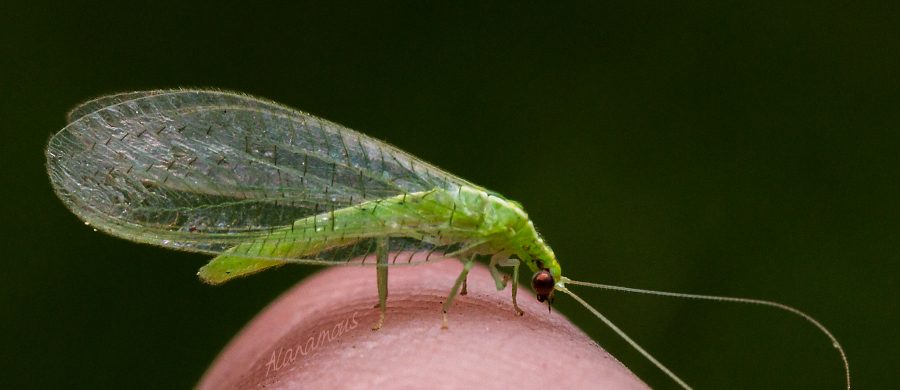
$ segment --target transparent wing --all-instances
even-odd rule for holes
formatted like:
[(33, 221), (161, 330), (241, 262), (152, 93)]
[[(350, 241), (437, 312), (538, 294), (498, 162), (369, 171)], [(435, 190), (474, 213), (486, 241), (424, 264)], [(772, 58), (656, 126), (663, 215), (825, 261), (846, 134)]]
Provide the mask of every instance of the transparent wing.
[(52, 185), (63, 202), (78, 216), (96, 228), (127, 239), (185, 250), (221, 253), (238, 244), (263, 237), (276, 230), (290, 227), (294, 221), (372, 200), (437, 188), (453, 191), (462, 185), (477, 187), (385, 143), (320, 118), (264, 100), (229, 92), (205, 90), (170, 90), (127, 93), (98, 98), (76, 107), (70, 114), (71, 123), (50, 139), (46, 155)]
[(67, 122), (70, 123), (86, 115), (106, 107), (142, 97), (155, 95), (170, 92), (166, 90), (152, 90), (150, 91), (144, 91), (126, 92), (102, 96), (83, 102), (70, 110), (67, 114)]

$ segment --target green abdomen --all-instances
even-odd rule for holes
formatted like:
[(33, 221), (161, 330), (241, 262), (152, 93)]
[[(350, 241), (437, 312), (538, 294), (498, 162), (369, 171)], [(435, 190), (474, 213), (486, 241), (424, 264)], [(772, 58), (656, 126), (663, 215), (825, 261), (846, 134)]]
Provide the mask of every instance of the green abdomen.
[[(327, 264), (344, 263), (361, 258), (364, 262), (373, 255), (377, 238), (389, 238), (392, 262), (431, 261), (481, 243), (508, 241), (522, 221), (518, 213), (505, 206), (506, 202), (495, 202), (483, 191), (464, 187), (454, 192), (438, 189), (371, 201), (340, 209), (326, 211), (313, 216), (295, 221), (291, 227), (260, 234), (257, 238), (232, 248), (225, 254), (218, 256), (202, 269), (199, 274), (205, 281), (215, 284), (290, 262)], [(424, 259), (413, 259), (412, 252), (427, 252)]]

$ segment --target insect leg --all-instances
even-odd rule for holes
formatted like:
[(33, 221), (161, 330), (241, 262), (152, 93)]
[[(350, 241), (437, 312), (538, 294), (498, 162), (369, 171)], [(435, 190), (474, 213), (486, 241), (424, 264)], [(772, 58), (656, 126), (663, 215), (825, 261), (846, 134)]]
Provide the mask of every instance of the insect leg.
[(465, 296), (466, 294), (467, 296), (467, 277), (465, 277), (462, 282), (461, 290), (460, 291), (459, 295)]
[(508, 261), (509, 252), (499, 252), (494, 254), (491, 258), (489, 265), (489, 270), (493, 279), (494, 279), (497, 290), (500, 291), (504, 289), (507, 285), (508, 277), (500, 272), (497, 266), (505, 261)]
[(373, 331), (379, 330), (383, 325), (386, 313), (386, 304), (388, 293), (388, 242), (389, 238), (385, 237), (377, 239), (376, 260), (377, 283), (378, 289), (380, 314), (377, 322), (372, 328)]
[(517, 292), (519, 276), (519, 269), (520, 265), (518, 261), (513, 267), (512, 288), (511, 286), (512, 294), (512, 301), (514, 309), (517, 315), (521, 316), (525, 313), (518, 307), (516, 298), (517, 296)]
[(442, 329), (448, 329), (448, 310), (461, 286), (467, 278), (467, 275), (475, 261), (475, 255), (471, 255), (468, 261), (465, 262), (463, 269), (456, 281), (443, 305), (442, 312)]
[(513, 267), (513, 275), (511, 279), (512, 283), (511, 291), (514, 310), (517, 315), (521, 316), (525, 313), (518, 307), (517, 300), (517, 294), (518, 286), (520, 261), (512, 258), (508, 258), (508, 253), (497, 253), (492, 257), (489, 269), (496, 283), (498, 291), (503, 289), (510, 280), (510, 276), (500, 273), (496, 266)]

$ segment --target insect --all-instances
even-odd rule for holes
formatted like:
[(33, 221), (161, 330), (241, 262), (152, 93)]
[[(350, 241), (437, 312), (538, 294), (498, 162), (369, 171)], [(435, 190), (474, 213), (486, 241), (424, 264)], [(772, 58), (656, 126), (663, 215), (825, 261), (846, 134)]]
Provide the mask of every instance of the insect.
[[(573, 297), (685, 389), (689, 386), (566, 286), (570, 284), (670, 296), (768, 305), (797, 314), (819, 328), (829, 338), (843, 360), (848, 389), (850, 385), (849, 365), (842, 347), (825, 327), (801, 311), (772, 301), (650, 291), (575, 281), (563, 276), (560, 263), (519, 203), (448, 173), (390, 145), (334, 123), (261, 99), (226, 91), (181, 89), (132, 92), (105, 96), (80, 104), (68, 114), (68, 124), (50, 139), (46, 153), (48, 173), (56, 193), (70, 210), (94, 228), (128, 240), (216, 256), (197, 273), (204, 282), (216, 284), (290, 263), (326, 265), (358, 263), (375, 265), (380, 315), (373, 329), (382, 328), (386, 314), (388, 268), (450, 258), (461, 258), (464, 266), (442, 306), (443, 327), (447, 328), (447, 313), (456, 295), (465, 293), (467, 275), (477, 258), (486, 258), (498, 291), (510, 284), (514, 311), (522, 316), (516, 300), (521, 265), (533, 272), (532, 286), (539, 301), (551, 303), (557, 291)], [(504, 275), (497, 267), (512, 267), (512, 277)]]

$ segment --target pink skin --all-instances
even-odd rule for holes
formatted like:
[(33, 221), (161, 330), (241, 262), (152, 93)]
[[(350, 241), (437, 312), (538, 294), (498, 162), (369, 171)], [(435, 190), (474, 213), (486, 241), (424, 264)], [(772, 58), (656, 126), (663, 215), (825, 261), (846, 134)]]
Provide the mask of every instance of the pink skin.
[(371, 389), (449, 388), (460, 389), (508, 388), (541, 390), (579, 388), (648, 389), (647, 385), (556, 311), (548, 313), (546, 304), (540, 304), (528, 289), (520, 289), (518, 302), (525, 313), (521, 318), (513, 313), (509, 287), (498, 292), (485, 266), (474, 266), (468, 277), (468, 295), (455, 298), (449, 313), (449, 329), (441, 330), (441, 305), (462, 267), (458, 261), (443, 261), (432, 264), (390, 268), (388, 308), (384, 327), (377, 331), (370, 330), (378, 317), (375, 269), (371, 267), (333, 267), (303, 281), (272, 303), (236, 336), (208, 370), (198, 386), (202, 389), (249, 388)]

